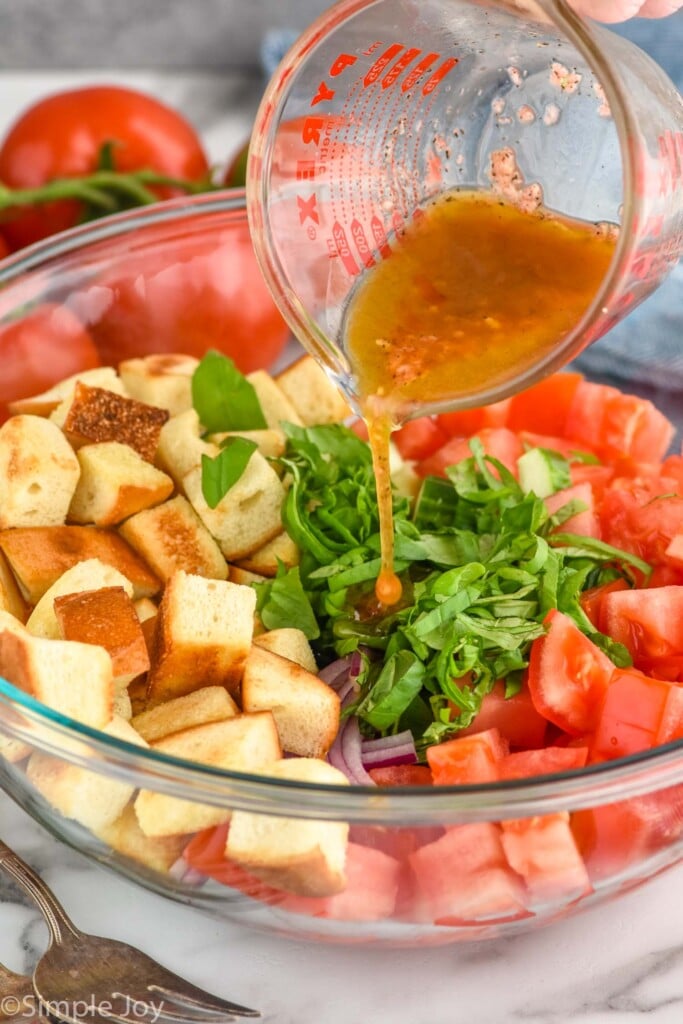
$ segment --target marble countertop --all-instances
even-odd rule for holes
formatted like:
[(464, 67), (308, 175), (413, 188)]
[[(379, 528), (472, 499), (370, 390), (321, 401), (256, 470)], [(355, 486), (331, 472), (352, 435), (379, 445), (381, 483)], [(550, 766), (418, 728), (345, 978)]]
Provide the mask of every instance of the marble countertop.
[[(673, 870), (617, 902), (533, 934), (466, 947), (449, 946), (430, 950), (388, 950), (300, 943), (256, 933), (175, 904), (138, 889), (57, 843), (4, 796), (0, 796), (0, 834), (40, 871), (82, 929), (134, 942), (195, 982), (219, 994), (262, 1010), (264, 1021), (278, 1024), (632, 1024), (640, 1016), (650, 1024), (683, 1024), (683, 866)], [(183, 110), (201, 131), (213, 162), (222, 163), (236, 151), (248, 134), (261, 87), (257, 80), (198, 74), (36, 73), (0, 73), (0, 136), (20, 108), (51, 90), (104, 79), (143, 87)], [(28, 971), (46, 943), (46, 932), (37, 910), (0, 881), (0, 962), (17, 971)]]

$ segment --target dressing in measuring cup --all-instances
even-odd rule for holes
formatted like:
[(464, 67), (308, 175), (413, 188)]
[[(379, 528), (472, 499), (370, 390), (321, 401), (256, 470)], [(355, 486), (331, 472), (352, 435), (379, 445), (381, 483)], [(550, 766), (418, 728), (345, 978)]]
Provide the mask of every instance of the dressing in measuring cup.
[(414, 415), (495, 402), (528, 385), (573, 358), (652, 291), (679, 257), (683, 236), (683, 101), (662, 70), (632, 44), (578, 18), (562, 0), (344, 0), (321, 17), (297, 43), (274, 76), (257, 118), (248, 171), (248, 205), (256, 253), (275, 297), (297, 337), (330, 373), (371, 427), (383, 516), (384, 572), (379, 590), (387, 604), (399, 591), (390, 573), (391, 505), (387, 456), (389, 428)]

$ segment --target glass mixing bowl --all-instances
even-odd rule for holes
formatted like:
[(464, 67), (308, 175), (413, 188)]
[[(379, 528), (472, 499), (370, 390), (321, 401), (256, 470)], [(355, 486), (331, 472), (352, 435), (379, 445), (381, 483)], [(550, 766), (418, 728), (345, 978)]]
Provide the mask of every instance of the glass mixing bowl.
[[(218, 770), (139, 747), (59, 715), (4, 681), (0, 681), (0, 785), (14, 800), (56, 837), (130, 880), (174, 900), (283, 935), (340, 942), (424, 945), (498, 937), (535, 928), (629, 891), (680, 860), (683, 853), (683, 742), (627, 758), (563, 774), (478, 786), (396, 788), (320, 785)], [(244, 254), (230, 260), (247, 220), (243, 193), (226, 193), (167, 203), (83, 227), (22, 252), (0, 265), (0, 325), (30, 317), (40, 305), (66, 305), (88, 328), (108, 361), (193, 344), (214, 348), (221, 329), (218, 320), (204, 321), (201, 342), (183, 321), (177, 290), (185, 283), (198, 316), (206, 312), (212, 288), (198, 285), (207, 265), (215, 268), (214, 285), (228, 266), (236, 276)], [(260, 881), (226, 861), (223, 855), (229, 816), (235, 809), (302, 823), (349, 823), (345, 890), (333, 896), (300, 896)], [(141, 833), (131, 804), (141, 789), (205, 806), (214, 825), (207, 832), (152, 838)], [(535, 861), (526, 864), (526, 884), (504, 864), (500, 854), (500, 823), (509, 836), (530, 828), (536, 836)], [(229, 320), (231, 302), (242, 306), (257, 292), (253, 277), (222, 292), (224, 315)], [(569, 828), (582, 858), (554, 862), (552, 836)], [(103, 325), (115, 323), (125, 302), (126, 331), (103, 330)], [(249, 359), (261, 353), (256, 335), (246, 341)], [(61, 781), (56, 790), (39, 782), (46, 774)], [(150, 303), (166, 296), (150, 318)], [(59, 341), (49, 361), (57, 361)], [(191, 842), (192, 857), (183, 856)]]

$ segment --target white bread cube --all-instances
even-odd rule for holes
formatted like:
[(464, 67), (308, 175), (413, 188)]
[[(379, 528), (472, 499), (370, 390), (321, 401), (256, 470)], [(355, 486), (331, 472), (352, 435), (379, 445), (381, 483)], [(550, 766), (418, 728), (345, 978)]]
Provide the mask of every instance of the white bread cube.
[(281, 510), (285, 495), (283, 486), (276, 472), (258, 452), (254, 451), (241, 477), (214, 508), (210, 508), (202, 493), (202, 468), (196, 468), (184, 478), (183, 484), (186, 495), (206, 527), (217, 541), (225, 558), (229, 561), (241, 559), (262, 546), (282, 531)]
[(68, 517), (70, 521), (83, 524), (93, 523), (98, 526), (110, 526), (121, 522), (129, 516), (158, 504), (166, 499), (175, 487), (171, 478), (144, 459), (129, 445), (113, 441), (81, 446), (77, 453), (81, 474), (69, 510)]
[(59, 428), (43, 418), (27, 415), (11, 417), (0, 428), (0, 479), (2, 483), (2, 495), (0, 499), (0, 529), (30, 526), (52, 526), (64, 523), (80, 476), (80, 467), (74, 452)]
[(228, 577), (231, 582), (246, 585), (265, 581), (266, 577), (252, 572), (235, 565), (228, 565)]
[(112, 708), (112, 714), (113, 718), (119, 718), (129, 722), (132, 720), (133, 714), (132, 702), (127, 689), (118, 689), (115, 684), (115, 689)]
[(159, 608), (152, 664), (148, 678), (148, 696), (151, 703), (156, 704), (210, 685), (222, 686), (235, 693), (238, 689), (245, 661), (251, 645), (256, 595), (252, 589), (225, 581), (213, 580), (179, 571), (169, 580)]
[(278, 386), (270, 374), (264, 370), (258, 370), (247, 374), (247, 380), (253, 385), (268, 428), (279, 429), (282, 422), (292, 423), (298, 425), (303, 425), (294, 405)]
[[(154, 750), (176, 757), (226, 770), (257, 773), (277, 762), (281, 755), (277, 731), (272, 715), (266, 712), (254, 715), (243, 715), (217, 722), (201, 725), (167, 737), (152, 746)], [(232, 812), (229, 807), (210, 806), (143, 789), (135, 800), (135, 810), (141, 829), (147, 836), (164, 836), (192, 832), (228, 821)]]
[(198, 364), (198, 360), (190, 356), (176, 353), (162, 353), (122, 361), (118, 367), (119, 374), (129, 396), (141, 402), (166, 409), (172, 417), (192, 408), (191, 382), (193, 374)]
[(116, 569), (95, 558), (79, 562), (62, 574), (44, 594), (35, 606), (26, 624), (28, 631), (36, 636), (55, 639), (60, 638), (61, 634), (54, 608), (55, 597), (100, 589), (107, 587), (122, 587), (129, 598), (133, 598), (133, 587), (130, 581)]
[[(324, 897), (343, 891), (346, 885), (345, 866), (349, 827), (347, 822), (281, 817), (254, 813), (235, 809), (231, 818), (225, 855), (268, 884), (302, 896)], [(348, 785), (348, 781), (341, 771), (318, 759), (295, 758), (280, 761), (270, 767), (267, 774), (278, 779), (328, 785)]]
[(225, 580), (228, 576), (228, 568), (221, 550), (188, 501), (180, 494), (170, 500), (132, 516), (119, 528), (120, 534), (145, 561), (162, 581), (166, 582), (178, 570), (210, 578)]
[(161, 430), (156, 459), (158, 465), (171, 476), (178, 488), (182, 491), (184, 480), (187, 475), (201, 466), (202, 456), (214, 458), (220, 453), (220, 447), (202, 439), (202, 430), (198, 415), (193, 408), (170, 418)]
[(161, 583), (142, 560), (119, 535), (107, 529), (79, 526), (54, 526), (50, 527), (29, 527), (0, 531), (0, 546), (7, 559), (24, 598), (34, 606), (46, 592), (66, 571), (87, 560), (96, 559), (116, 569), (128, 579), (133, 587), (135, 600), (156, 594), (161, 588)]
[(155, 617), (158, 613), (157, 605), (149, 598), (141, 598), (133, 602), (137, 617), (142, 624)]
[(247, 658), (242, 679), (242, 707), (245, 712), (270, 710), (275, 720), (283, 750), (304, 757), (320, 758), (325, 757), (339, 730), (340, 714), (340, 699), (335, 691), (312, 673), (307, 671), (295, 662), (254, 645)]
[[(77, 821), (85, 827), (97, 833), (118, 819), (135, 791), (131, 783), (117, 780), (91, 769), (87, 769), (47, 754), (36, 752), (31, 755), (26, 768), (27, 779), (49, 803), (64, 816)], [(145, 743), (126, 721), (115, 718), (101, 730), (104, 734), (125, 742), (144, 747)]]
[(28, 615), (28, 608), (24, 600), (16, 580), (2, 551), (0, 549), (0, 612), (6, 612), (24, 623)]
[(0, 634), (0, 674), (15, 686), (61, 714), (97, 729), (103, 728), (111, 721), (114, 691), (111, 659), (103, 648), (71, 641), (49, 640), (33, 637), (25, 631), (21, 632), (4, 629)]
[(287, 533), (283, 531), (261, 547), (239, 560), (237, 564), (241, 568), (265, 577), (276, 577), (280, 563), (284, 564), (288, 569), (300, 564), (300, 549)]
[[(126, 390), (113, 367), (96, 367), (65, 378), (46, 391), (40, 394), (9, 403), (12, 414), (26, 414), (50, 417), (55, 424), (61, 428), (64, 422), (78, 382), (84, 383), (92, 387), (101, 387), (124, 396)], [(60, 405), (60, 413), (55, 412)]]
[(114, 822), (92, 831), (107, 845), (122, 855), (155, 871), (166, 874), (181, 856), (190, 837), (182, 835), (154, 838), (146, 836), (140, 828), (134, 808), (134, 804), (130, 802)]
[(155, 743), (167, 736), (200, 725), (232, 718), (239, 714), (239, 708), (223, 687), (212, 686), (202, 688), (184, 696), (173, 699), (136, 715), (131, 724), (148, 743)]
[(223, 441), (235, 437), (240, 437), (251, 441), (257, 445), (257, 449), (265, 458), (276, 458), (284, 454), (286, 446), (286, 439), (283, 431), (273, 428), (223, 432), (208, 435), (208, 440), (220, 446)]
[(294, 407), (302, 423), (307, 426), (340, 422), (352, 415), (352, 411), (342, 394), (320, 366), (310, 355), (304, 355), (275, 377), (277, 385)]
[(318, 669), (311, 646), (304, 632), (300, 629), (283, 627), (267, 631), (254, 638), (254, 642), (257, 646), (296, 663), (311, 673), (317, 675)]

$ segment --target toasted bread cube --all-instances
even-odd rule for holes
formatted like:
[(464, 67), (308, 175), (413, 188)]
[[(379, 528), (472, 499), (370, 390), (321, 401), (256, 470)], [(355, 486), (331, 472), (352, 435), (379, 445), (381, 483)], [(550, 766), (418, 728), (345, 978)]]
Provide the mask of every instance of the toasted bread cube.
[[(303, 896), (325, 897), (343, 891), (346, 885), (345, 866), (349, 827), (347, 822), (281, 817), (236, 810), (231, 817), (225, 853), (227, 857), (270, 885)], [(273, 778), (328, 785), (348, 785), (348, 780), (339, 770), (319, 759), (295, 758), (277, 761), (266, 773)]]
[(76, 382), (73, 399), (63, 425), (64, 433), (74, 447), (79, 447), (83, 444), (116, 441), (126, 444), (138, 452), (143, 459), (152, 462), (157, 451), (161, 429), (169, 417), (167, 410), (148, 405), (103, 389)]
[(0, 479), (2, 483), (0, 502), (0, 528), (52, 526), (64, 523), (80, 474), (80, 468), (75, 454), (58, 427), (46, 420), (36, 416), (23, 415), (10, 418), (0, 428)]
[[(117, 820), (132, 797), (134, 790), (133, 784), (114, 779), (89, 768), (84, 768), (50, 755), (37, 752), (31, 755), (26, 770), (27, 779), (53, 807), (66, 817), (77, 821), (85, 827), (97, 833)], [(146, 746), (145, 742), (125, 720), (115, 718), (102, 729), (104, 734), (137, 746)]]
[(111, 531), (92, 527), (70, 526), (21, 528), (0, 532), (0, 546), (10, 565), (24, 597), (31, 604), (36, 604), (50, 587), (69, 569), (82, 561), (96, 559), (116, 569), (129, 580), (133, 587), (133, 595), (136, 600), (156, 594), (161, 589), (161, 583), (121, 537)]
[(158, 606), (149, 598), (141, 598), (133, 602), (136, 614), (141, 624), (154, 617), (158, 614)]
[(24, 623), (28, 615), (28, 607), (24, 600), (14, 576), (4, 555), (0, 549), (0, 612), (5, 611)]
[(155, 354), (143, 357), (125, 360), (119, 364), (118, 370), (127, 392), (133, 398), (144, 403), (167, 410), (172, 417), (192, 407), (191, 381), (199, 361), (191, 356), (175, 353)]
[(98, 645), (105, 648), (111, 657), (116, 689), (124, 688), (135, 677), (148, 671), (150, 663), (147, 647), (141, 625), (130, 597), (121, 586), (109, 586), (97, 589), (59, 595), (54, 598), (54, 611), (60, 635), (63, 639)]
[(4, 761), (11, 764), (19, 763), (29, 757), (33, 748), (19, 740), (0, 733), (0, 763)]
[(244, 585), (251, 585), (251, 584), (265, 581), (266, 577), (252, 572), (235, 565), (228, 565), (228, 577), (231, 582)]
[(294, 407), (302, 423), (307, 426), (340, 422), (352, 415), (352, 411), (342, 394), (318, 363), (310, 355), (304, 355), (275, 377), (277, 385)]
[(121, 525), (119, 532), (133, 549), (137, 551), (159, 578), (165, 582), (179, 570), (209, 578), (224, 580), (228, 578), (228, 568), (221, 550), (190, 504), (181, 494), (166, 502), (134, 515)]
[(180, 571), (169, 580), (160, 605), (154, 644), (154, 654), (148, 680), (148, 699), (155, 704), (212, 685), (222, 686), (235, 693), (238, 689), (245, 661), (251, 644), (256, 596), (252, 589), (220, 580), (210, 580)]
[(294, 662), (254, 644), (246, 661), (242, 681), (242, 708), (246, 713), (270, 709), (275, 720), (283, 750), (304, 757), (325, 757), (339, 730), (340, 714), (340, 699), (336, 692), (315, 675)]
[(287, 533), (283, 531), (265, 544), (245, 557), (239, 560), (238, 564), (241, 568), (265, 577), (276, 577), (280, 563), (291, 569), (300, 563), (300, 549)]
[[(26, 414), (46, 417), (50, 416), (54, 423), (61, 428), (71, 403), (77, 382), (106, 389), (124, 395), (126, 390), (113, 367), (97, 367), (65, 378), (43, 393), (9, 403), (11, 414)], [(62, 407), (59, 414), (55, 413), (58, 407)]]
[(144, 712), (148, 708), (147, 693), (147, 682), (146, 677), (140, 676), (130, 683), (126, 691), (130, 700), (132, 714), (131, 718)]
[(81, 474), (69, 510), (68, 517), (70, 521), (83, 524), (93, 523), (98, 526), (107, 526), (119, 523), (133, 514), (161, 503), (173, 492), (174, 484), (170, 477), (146, 461), (128, 445), (116, 441), (82, 446), (77, 453)]
[(23, 636), (30, 635), (24, 624), (15, 616), (10, 612), (0, 609), (0, 632), (5, 631), (9, 631)]
[(78, 563), (64, 573), (46, 592), (34, 608), (26, 624), (27, 628), (31, 634), (45, 638), (60, 639), (60, 629), (54, 607), (55, 599), (63, 595), (77, 594), (86, 591), (92, 591), (107, 587), (121, 587), (130, 598), (133, 593), (132, 585), (128, 579), (111, 566), (105, 564), (97, 559), (90, 559)]
[(157, 464), (171, 476), (179, 489), (183, 491), (183, 482), (187, 474), (201, 466), (202, 456), (214, 458), (221, 452), (219, 446), (202, 439), (202, 430), (198, 415), (194, 409), (190, 409), (185, 412), (172, 417), (161, 430), (157, 455)]
[(226, 559), (231, 562), (240, 559), (261, 547), (282, 530), (281, 510), (285, 495), (283, 485), (274, 470), (258, 452), (253, 452), (241, 477), (214, 508), (210, 508), (202, 493), (201, 468), (195, 469), (184, 478), (184, 491), (208, 530), (216, 539)]
[(296, 628), (278, 628), (265, 632), (254, 638), (254, 642), (257, 646), (296, 663), (312, 674), (317, 674), (318, 668), (311, 646), (304, 632)]
[(184, 696), (173, 699), (134, 716), (131, 724), (148, 743), (155, 743), (165, 737), (205, 723), (220, 721), (239, 715), (239, 708), (223, 687), (211, 686), (202, 688)]
[(112, 849), (127, 858), (165, 875), (181, 856), (183, 851), (189, 840), (189, 836), (177, 835), (155, 838), (146, 836), (140, 828), (135, 811), (133, 802), (130, 802), (118, 818), (110, 824), (93, 830), (98, 837)]
[(112, 714), (114, 689), (111, 660), (107, 652), (102, 648), (70, 641), (48, 640), (32, 636), (26, 631), (20, 632), (4, 629), (0, 634), (0, 674), (16, 687), (62, 714), (99, 730), (110, 722)]
[(247, 374), (247, 379), (254, 388), (268, 428), (279, 429), (282, 422), (292, 423), (298, 425), (303, 425), (294, 405), (277, 385), (271, 375), (266, 370), (258, 370)]
[(251, 441), (257, 445), (257, 449), (265, 458), (276, 458), (285, 453), (286, 439), (284, 433), (280, 430), (272, 428), (265, 429), (222, 432), (208, 435), (208, 440), (220, 446), (224, 441), (234, 437), (240, 437)]
[[(226, 770), (257, 773), (279, 759), (281, 754), (275, 722), (268, 711), (253, 715), (243, 715), (217, 722), (200, 725), (165, 738), (152, 746), (154, 750), (176, 757)], [(142, 831), (149, 836), (164, 836), (192, 832), (223, 823), (230, 818), (231, 808), (206, 805), (143, 789), (135, 800), (135, 811)]]
[(133, 715), (133, 708), (131, 699), (127, 689), (115, 689), (113, 703), (112, 716), (120, 718), (128, 722), (132, 721)]

